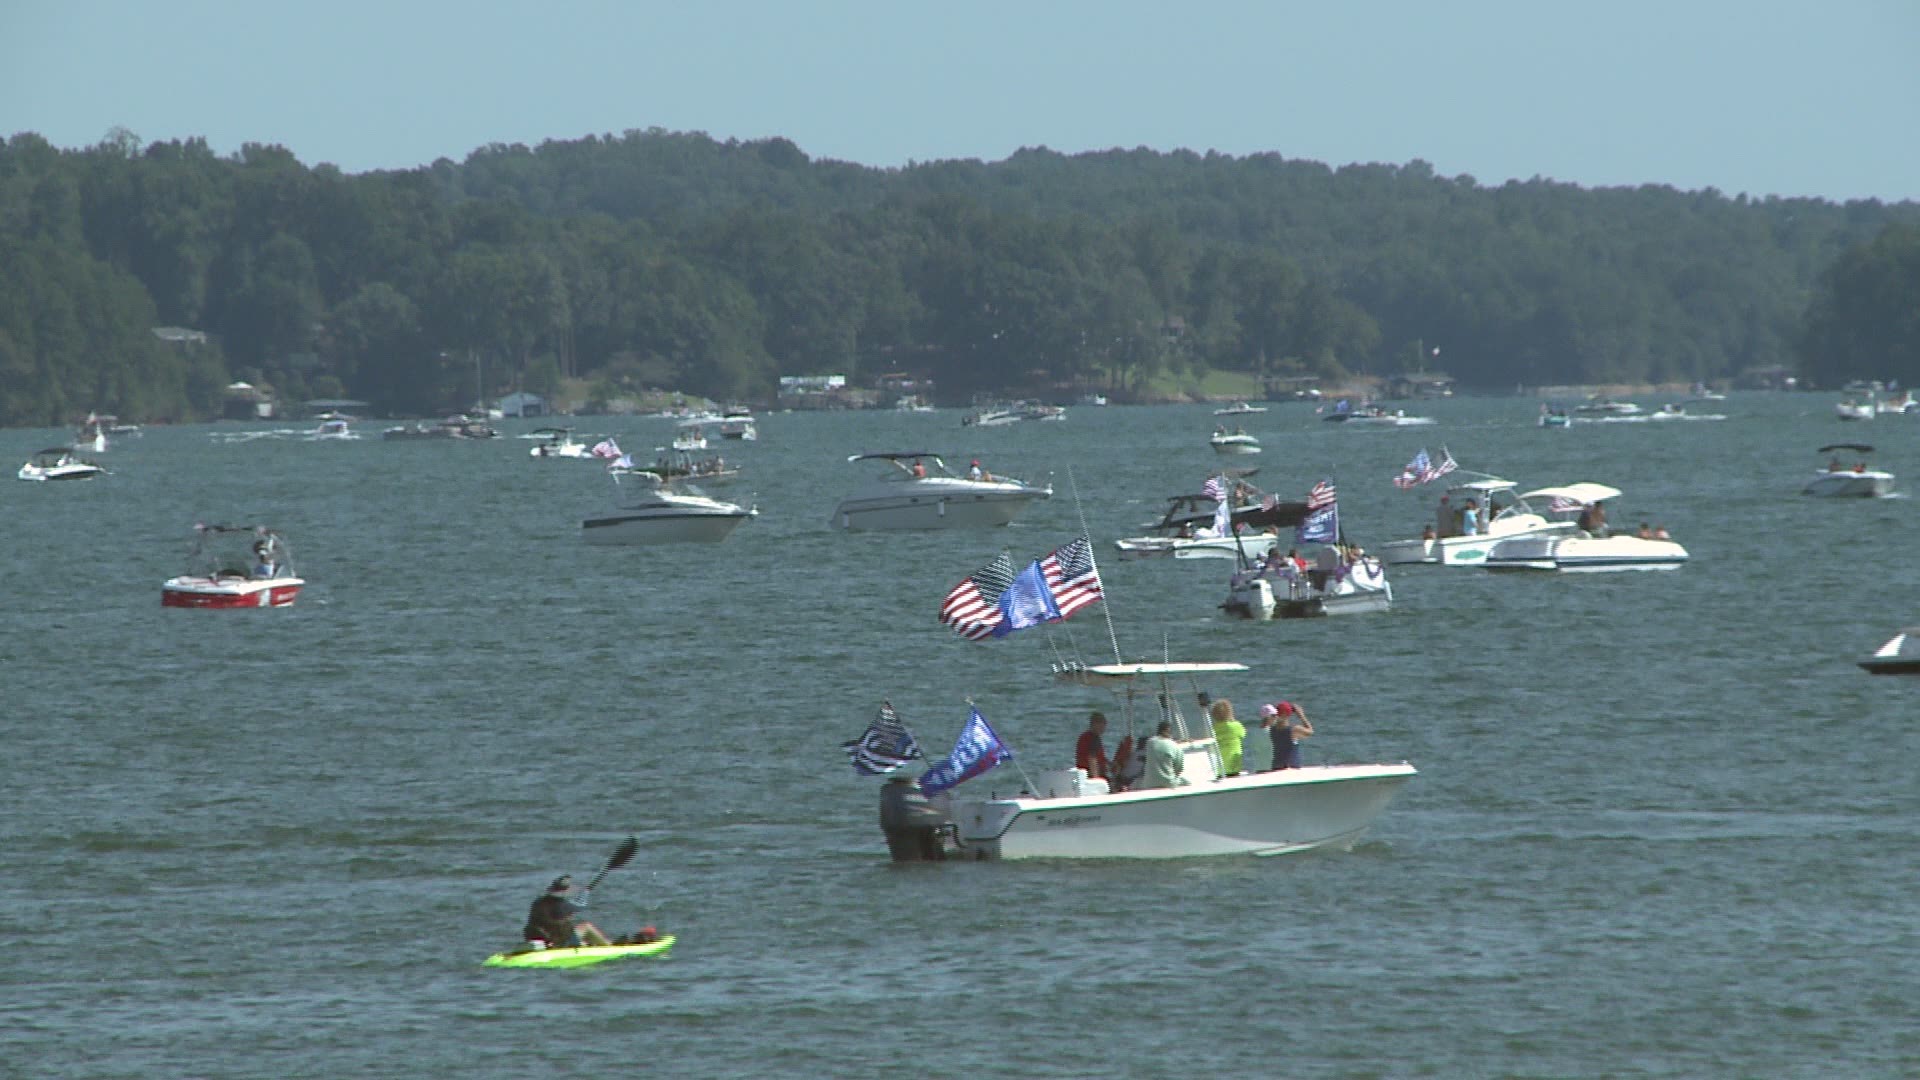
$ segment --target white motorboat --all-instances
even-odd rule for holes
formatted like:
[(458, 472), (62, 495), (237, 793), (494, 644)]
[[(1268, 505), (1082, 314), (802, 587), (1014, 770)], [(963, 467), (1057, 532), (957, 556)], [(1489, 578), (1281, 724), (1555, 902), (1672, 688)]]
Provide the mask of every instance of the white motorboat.
[[(1820, 453), (1833, 455), (1825, 466), (1802, 488), (1802, 494), (1820, 497), (1875, 498), (1890, 495), (1896, 478), (1891, 473), (1867, 467), (1864, 455), (1873, 452), (1873, 446), (1862, 444), (1834, 444), (1820, 447)], [(1855, 462), (1849, 466), (1837, 454), (1846, 450), (1857, 456)]]
[(1543, 403), (1541, 407), (1538, 421), (1539, 427), (1567, 429), (1571, 424), (1571, 417), (1564, 408), (1557, 406), (1549, 406)]
[(1029, 401), (1020, 403), (1017, 407), (1018, 418), (1023, 421), (1064, 421), (1068, 415), (1065, 407)]
[(1339, 423), (1356, 427), (1396, 427), (1433, 425), (1437, 422), (1431, 417), (1409, 416), (1401, 409), (1389, 410), (1375, 404), (1364, 404), (1355, 408), (1347, 399), (1340, 399), (1332, 412), (1323, 417), (1324, 422)]
[(1222, 484), (1231, 484), (1230, 526), (1224, 535), (1219, 528), (1217, 499), (1207, 493), (1172, 496), (1161, 520), (1147, 526), (1153, 533), (1116, 540), (1116, 547), (1123, 558), (1184, 557), (1215, 554), (1224, 558), (1261, 554), (1278, 536), (1277, 530), (1297, 526), (1308, 514), (1305, 502), (1282, 502), (1271, 499), (1243, 479), (1251, 470), (1230, 470)]
[(1209, 440), (1211, 446), (1216, 453), (1227, 455), (1253, 455), (1261, 453), (1261, 448), (1258, 438), (1237, 429), (1232, 432), (1217, 429)]
[(1227, 406), (1214, 410), (1213, 415), (1223, 417), (1244, 415), (1263, 414), (1268, 411), (1267, 407), (1261, 406), (1254, 406), (1243, 400), (1237, 400)]
[(1913, 399), (1911, 392), (1902, 390), (1884, 399), (1876, 399), (1875, 410), (1878, 415), (1897, 414), (1920, 414), (1920, 402)]
[(523, 437), (543, 440), (529, 449), (529, 456), (536, 458), (562, 458), (585, 459), (594, 457), (589, 448), (583, 443), (575, 439), (571, 428), (549, 427), (537, 429)]
[(1605, 501), (1620, 497), (1619, 490), (1603, 484), (1585, 482), (1524, 492), (1521, 499), (1554, 500), (1554, 506), (1578, 507), (1581, 518), (1573, 532), (1526, 534), (1499, 541), (1488, 550), (1482, 565), (1491, 571), (1535, 570), (1590, 573), (1632, 570), (1672, 570), (1684, 564), (1690, 556), (1682, 545), (1668, 537), (1648, 537), (1609, 532), (1591, 519)]
[[(1391, 609), (1392, 593), (1383, 562), (1356, 549), (1327, 560), (1327, 569), (1302, 569), (1275, 548), (1262, 563), (1236, 572), (1229, 583), (1229, 595), (1220, 607), (1230, 614), (1260, 621), (1380, 612)], [(1332, 546), (1320, 551), (1336, 552)]]
[(196, 525), (190, 560), (194, 567), (187, 573), (165, 580), (162, 591), (162, 607), (209, 609), (246, 609), (291, 607), (306, 582), (294, 573), (290, 548), (282, 532), (255, 525)]
[(743, 408), (729, 408), (717, 424), (718, 433), (722, 438), (747, 441), (758, 441), (756, 422), (750, 411)]
[(1052, 488), (1031, 485), (1020, 480), (983, 473), (979, 479), (951, 474), (938, 454), (927, 451), (860, 453), (849, 457), (848, 462), (886, 461), (888, 470), (841, 500), (828, 520), (831, 528), (852, 531), (997, 527), (1008, 524), (1034, 502), (1051, 497)]
[(36, 452), (19, 469), (17, 475), (19, 480), (41, 482), (89, 479), (107, 472), (104, 468), (77, 456), (72, 447), (53, 447)]
[(1206, 718), (1190, 724), (1176, 704), (1172, 679), (1246, 671), (1245, 665), (1226, 663), (1119, 663), (1059, 669), (1064, 681), (1115, 688), (1123, 699), (1117, 729), (1142, 744), (1163, 719), (1182, 753), (1181, 783), (1174, 787), (1136, 787), (1116, 792), (1078, 768), (1056, 769), (1021, 777), (1018, 793), (1002, 796), (985, 779), (973, 779), (952, 793), (948, 808), (962, 855), (978, 858), (1158, 859), (1241, 854), (1267, 856), (1321, 849), (1350, 849), (1416, 770), (1410, 763), (1326, 765), (1227, 775)]
[(78, 429), (75, 436), (75, 447), (96, 454), (105, 453), (109, 448), (108, 432), (117, 426), (117, 417), (90, 412)]
[(702, 451), (710, 448), (706, 433), (706, 425), (712, 421), (697, 417), (692, 419), (681, 421), (670, 444), (672, 451)]
[(1009, 406), (985, 406), (977, 409), (962, 418), (962, 425), (973, 427), (996, 427), (1013, 425), (1020, 422), (1022, 418), (1017, 408)]
[(1643, 409), (1635, 403), (1616, 401), (1608, 397), (1596, 395), (1574, 408), (1574, 415), (1584, 418), (1617, 418), (1642, 415)]
[(1865, 399), (1847, 399), (1835, 404), (1836, 417), (1843, 421), (1869, 421), (1875, 418), (1877, 411), (1875, 399), (1870, 395)]
[(693, 490), (675, 490), (669, 485), (663, 484), (637, 491), (612, 510), (582, 521), (582, 535), (587, 543), (611, 545), (639, 545), (684, 542), (718, 542), (729, 536), (741, 523), (757, 515), (757, 508), (719, 500)]
[(348, 441), (357, 440), (362, 437), (351, 429), (353, 417), (335, 412), (329, 412), (318, 415), (318, 426), (306, 433), (306, 438), (310, 441)]
[(1871, 657), (1858, 662), (1859, 666), (1870, 673), (1882, 675), (1920, 675), (1920, 627), (1909, 627), (1897, 633), (1880, 647)]
[[(1493, 544), (1508, 538), (1533, 534), (1565, 534), (1575, 531), (1575, 522), (1549, 519), (1515, 493), (1516, 483), (1486, 474), (1454, 474), (1463, 477), (1447, 489), (1438, 502), (1435, 524), (1419, 538), (1393, 541), (1380, 546), (1380, 558), (1389, 565), (1404, 564), (1481, 565)], [(1464, 531), (1464, 511), (1472, 500), (1481, 531), (1469, 534)]]
[(1727, 400), (1727, 395), (1723, 392), (1714, 390), (1702, 382), (1697, 382), (1692, 385), (1690, 400), (1694, 402), (1719, 402)]

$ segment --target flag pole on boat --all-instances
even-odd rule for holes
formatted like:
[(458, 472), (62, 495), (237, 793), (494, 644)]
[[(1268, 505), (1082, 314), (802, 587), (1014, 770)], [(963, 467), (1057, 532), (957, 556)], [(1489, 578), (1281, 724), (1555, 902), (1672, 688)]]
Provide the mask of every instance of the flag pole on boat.
[[(1084, 508), (1078, 493), (1073, 467), (1069, 465), (1066, 470), (1081, 531), (1081, 536), (1087, 546), (1089, 564), (1098, 582), (1099, 576), (1097, 560), (1084, 513)], [(1111, 613), (1111, 603), (1102, 584), (1101, 593), (1101, 607), (1116, 665), (1124, 661), (1118, 646)]]

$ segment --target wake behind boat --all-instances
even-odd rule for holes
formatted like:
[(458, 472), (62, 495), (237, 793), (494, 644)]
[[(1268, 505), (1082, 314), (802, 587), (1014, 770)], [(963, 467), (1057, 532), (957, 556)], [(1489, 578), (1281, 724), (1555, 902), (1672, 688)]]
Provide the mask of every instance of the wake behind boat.
[(999, 527), (1008, 524), (1033, 503), (1052, 497), (1051, 485), (1040, 487), (981, 471), (978, 478), (951, 474), (940, 456), (927, 450), (854, 454), (848, 457), (848, 462), (879, 461), (887, 463), (886, 471), (840, 501), (827, 522), (831, 528), (849, 531)]

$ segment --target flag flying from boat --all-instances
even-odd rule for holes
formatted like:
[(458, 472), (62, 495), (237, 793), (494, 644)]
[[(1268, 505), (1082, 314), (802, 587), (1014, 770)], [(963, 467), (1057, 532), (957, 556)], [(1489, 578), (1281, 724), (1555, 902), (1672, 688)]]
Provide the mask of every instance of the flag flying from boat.
[(891, 773), (912, 760), (922, 758), (923, 754), (888, 702), (883, 701), (877, 717), (860, 737), (842, 745), (851, 759), (854, 770), (863, 775), (879, 775)]
[(1442, 453), (1443, 460), (1433, 466), (1430, 473), (1423, 482), (1439, 478), (1457, 469), (1457, 463), (1448, 450), (1443, 444)]
[(592, 447), (590, 452), (595, 457), (612, 460), (622, 457), (622, 451), (611, 437), (601, 441)]
[(1424, 482), (1431, 477), (1432, 463), (1426, 450), (1423, 447), (1393, 480), (1393, 485), (1402, 490), (1408, 490)]
[(620, 468), (632, 470), (635, 466), (630, 453), (623, 453), (610, 463), (609, 468)]
[(1062, 621), (1104, 596), (1090, 543), (1082, 536), (1015, 572), (1006, 553), (956, 586), (943, 603), (939, 620), (964, 638), (977, 641), (1000, 637), (1043, 623)]
[(1013, 756), (1013, 751), (1002, 742), (978, 709), (974, 708), (958, 737), (953, 751), (946, 759), (933, 765), (920, 778), (921, 789), (928, 795), (936, 794), (982, 774)]
[(1330, 480), (1324, 480), (1315, 484), (1308, 497), (1309, 514), (1296, 528), (1296, 543), (1333, 543), (1338, 537), (1338, 514), (1334, 483)]
[(995, 560), (966, 578), (949, 592), (941, 608), (939, 622), (951, 626), (964, 639), (978, 641), (991, 637), (1003, 618), (1000, 606), (1002, 598), (1013, 583), (1014, 573), (1008, 552), (1003, 551)]
[(1216, 500), (1226, 499), (1226, 487), (1224, 477), (1218, 473), (1208, 477), (1201, 492), (1206, 496)]
[(1213, 529), (1218, 536), (1230, 536), (1232, 532), (1232, 515), (1231, 498), (1225, 476), (1216, 474), (1209, 477), (1202, 489), (1204, 495), (1217, 501), (1214, 511)]
[(1041, 561), (1040, 565), (1049, 591), (1062, 619), (1068, 618), (1083, 608), (1103, 598), (1103, 590), (1089, 541), (1082, 536), (1056, 549)]

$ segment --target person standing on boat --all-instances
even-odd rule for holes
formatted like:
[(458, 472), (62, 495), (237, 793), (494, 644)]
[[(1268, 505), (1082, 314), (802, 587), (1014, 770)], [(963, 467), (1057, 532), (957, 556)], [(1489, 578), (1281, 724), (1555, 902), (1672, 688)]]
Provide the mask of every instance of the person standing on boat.
[(1298, 740), (1313, 734), (1314, 729), (1303, 710), (1289, 701), (1261, 705), (1261, 726), (1267, 728), (1272, 748), (1272, 761), (1269, 771), (1302, 767), (1302, 757)]
[(1089, 715), (1088, 727), (1080, 735), (1076, 745), (1076, 767), (1084, 771), (1089, 778), (1102, 778), (1111, 781), (1112, 767), (1104, 749), (1103, 736), (1108, 721), (1103, 712), (1094, 711)]
[(256, 562), (251, 576), (256, 579), (270, 579), (277, 576), (278, 570), (272, 558), (272, 546), (269, 540), (261, 539), (253, 545)]
[(1479, 522), (1480, 516), (1477, 500), (1470, 498), (1466, 501), (1462, 516), (1461, 531), (1463, 535), (1474, 535), (1480, 532)]
[(948, 825), (948, 817), (922, 790), (914, 777), (896, 772), (881, 789), (880, 823), (894, 862), (945, 861), (946, 855), (939, 831)]
[(1182, 774), (1184, 770), (1184, 753), (1179, 745), (1172, 737), (1172, 725), (1170, 721), (1161, 721), (1154, 736), (1150, 737), (1145, 744), (1146, 767), (1141, 786), (1147, 788), (1173, 788), (1187, 783)]
[(1231, 702), (1225, 698), (1211, 703), (1207, 709), (1216, 743), (1221, 756), (1223, 777), (1238, 775), (1242, 770), (1244, 740), (1246, 733), (1244, 725), (1236, 719)]
[(592, 924), (580, 918), (588, 904), (588, 891), (582, 890), (576, 897), (573, 893), (571, 876), (563, 875), (550, 884), (545, 894), (532, 903), (522, 937), (528, 941), (539, 941), (550, 947), (578, 947), (584, 945), (604, 946), (610, 944), (609, 939)]

